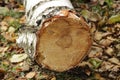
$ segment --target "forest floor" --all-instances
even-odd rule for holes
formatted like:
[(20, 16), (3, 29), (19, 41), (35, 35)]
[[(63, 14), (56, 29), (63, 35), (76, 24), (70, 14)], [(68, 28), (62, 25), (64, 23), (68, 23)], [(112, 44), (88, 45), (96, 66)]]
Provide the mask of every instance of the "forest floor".
[(55, 72), (48, 70), (42, 68), (35, 63), (31, 62), (31, 60), (27, 56), (22, 48), (19, 48), (17, 44), (16, 45), (16, 40), (18, 36), (18, 32), (20, 27), (25, 23), (24, 8), (25, 7), (21, 4), (20, 0), (0, 0), (0, 80), (120, 80), (120, 0), (71, 0), (73, 5), (79, 16), (83, 16), (85, 20), (86, 20), (90, 27), (90, 29), (93, 39), (93, 44), (90, 52), (88, 55), (79, 66), (75, 68), (65, 72), (59, 73), (60, 72)]

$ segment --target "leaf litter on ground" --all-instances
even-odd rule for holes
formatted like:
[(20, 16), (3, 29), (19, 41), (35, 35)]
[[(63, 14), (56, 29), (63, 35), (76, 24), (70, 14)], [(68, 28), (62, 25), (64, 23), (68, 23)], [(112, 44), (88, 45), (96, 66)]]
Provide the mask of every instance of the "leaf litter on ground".
[(21, 25), (25, 23), (24, 9), (23, 5), (18, 2), (21, 2), (21, 0), (15, 1), (17, 0), (1, 0), (0, 3), (0, 79), (9, 80), (21, 80), (34, 79), (39, 80), (43, 79), (48, 80), (98, 80), (103, 80), (112, 79), (119, 80), (120, 78), (120, 72), (119, 74), (120, 68), (120, 18), (120, 1), (118, 0), (71, 0), (78, 14), (83, 16), (89, 24), (91, 33), (93, 37), (93, 46), (90, 52), (84, 61), (76, 68), (66, 72), (60, 73), (55, 72), (44, 69), (39, 66), (26, 57), (26, 54), (25, 54), (23, 49), (17, 47), (17, 43), (16, 45), (15, 40), (17, 37), (17, 32)]

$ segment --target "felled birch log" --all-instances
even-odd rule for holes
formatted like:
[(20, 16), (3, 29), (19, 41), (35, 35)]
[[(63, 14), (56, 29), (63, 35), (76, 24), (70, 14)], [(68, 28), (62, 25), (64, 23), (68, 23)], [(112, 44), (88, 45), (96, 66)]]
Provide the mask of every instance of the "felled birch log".
[(77, 66), (87, 55), (90, 49), (92, 42), (91, 36), (90, 34), (89, 27), (82, 17), (80, 17), (76, 16), (76, 12), (75, 12), (73, 7), (70, 1), (68, 0), (25, 0), (26, 18), (26, 26), (28, 26), (21, 29), (21, 33), (19, 33), (19, 39), (18, 37), (17, 42), (21, 48), (22, 47), (23, 47), (28, 55), (33, 59), (40, 65), (41, 65), (45, 68), (56, 71), (61, 72), (68, 70)]

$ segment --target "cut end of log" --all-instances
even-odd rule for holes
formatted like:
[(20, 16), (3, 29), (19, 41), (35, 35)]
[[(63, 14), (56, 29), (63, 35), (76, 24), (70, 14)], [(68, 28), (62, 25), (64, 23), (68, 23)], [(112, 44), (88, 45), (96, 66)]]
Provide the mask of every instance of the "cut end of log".
[(70, 12), (67, 16), (57, 17), (53, 17), (44, 22), (42, 27), (37, 33), (37, 38), (36, 55), (36, 59), (35, 57), (36, 62), (44, 67), (49, 69), (52, 70), (56, 71), (61, 72), (68, 70), (75, 67), (76, 66), (84, 59), (90, 49), (92, 41), (91, 36), (89, 30), (89, 28), (85, 21), (82, 18), (78, 18), (75, 14), (71, 13)]

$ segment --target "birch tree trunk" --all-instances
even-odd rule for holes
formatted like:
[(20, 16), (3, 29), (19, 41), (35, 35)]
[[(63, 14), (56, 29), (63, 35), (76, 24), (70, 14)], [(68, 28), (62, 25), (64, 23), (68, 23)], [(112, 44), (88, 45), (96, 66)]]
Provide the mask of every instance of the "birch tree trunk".
[(22, 47), (23, 47), (28, 55), (33, 59), (40, 65), (41, 65), (45, 68), (47, 68), (51, 70), (62, 72), (70, 69), (75, 67), (80, 62), (84, 59), (90, 49), (92, 41), (91, 38), (89, 30), (89, 27), (82, 17), (80, 17), (76, 16), (74, 9), (70, 1), (68, 0), (26, 0), (24, 1), (26, 12), (26, 28), (25, 26), (22, 30), (21, 28), (21, 32), (19, 35), (19, 39), (18, 37), (17, 42), (21, 48)]

